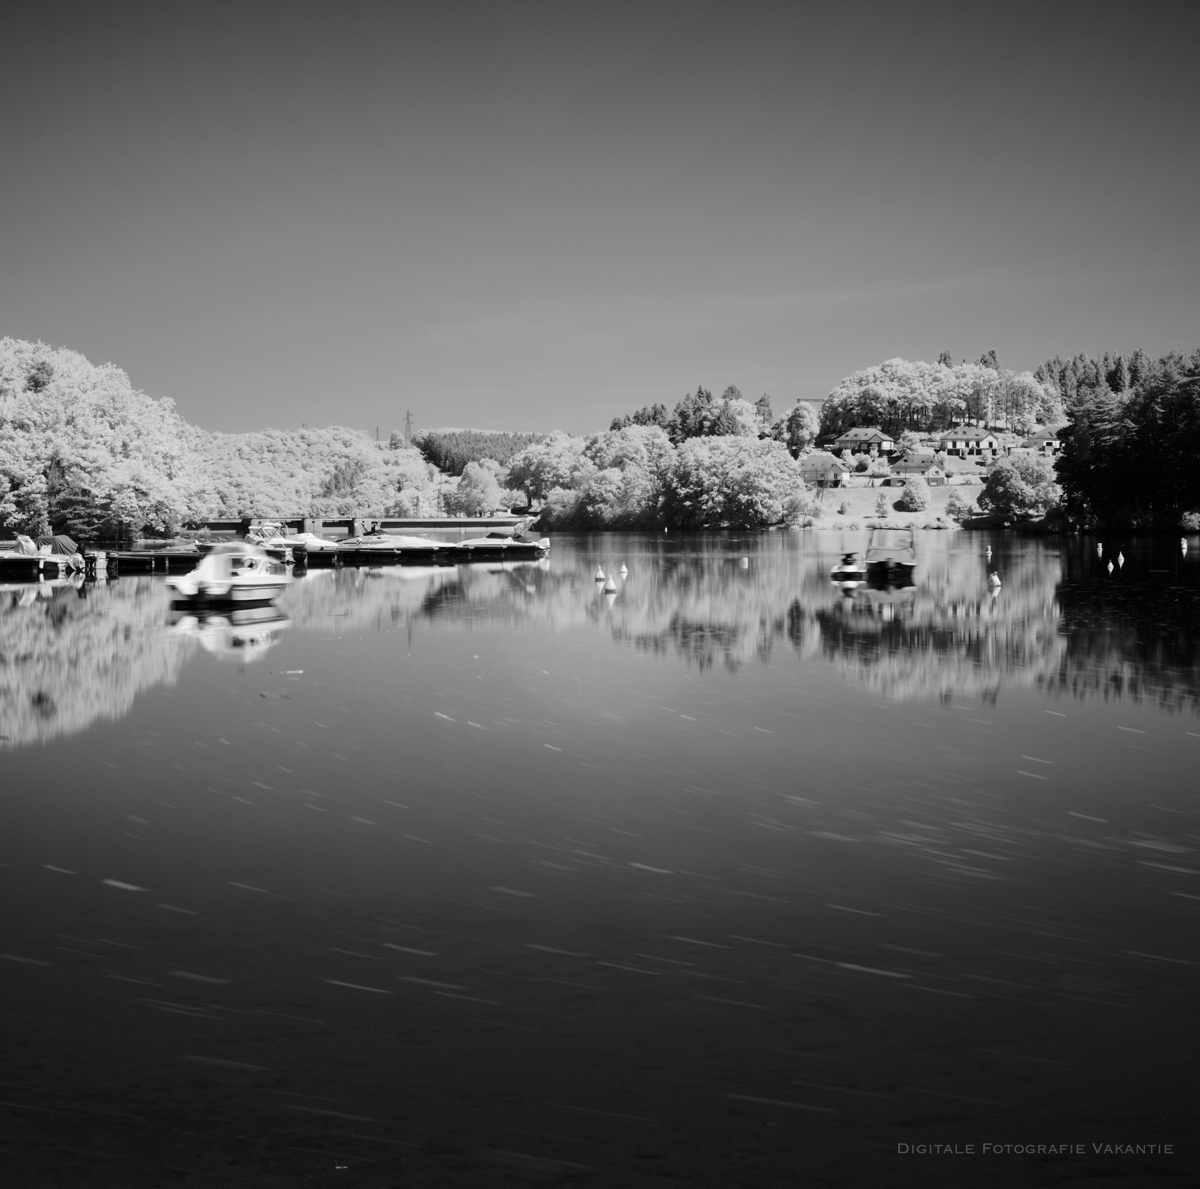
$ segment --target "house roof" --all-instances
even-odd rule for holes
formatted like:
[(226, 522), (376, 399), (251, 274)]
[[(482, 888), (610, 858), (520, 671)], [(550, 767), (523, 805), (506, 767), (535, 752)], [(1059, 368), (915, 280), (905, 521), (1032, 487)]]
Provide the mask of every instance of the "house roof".
[(1042, 427), (1027, 437), (1022, 444), (1025, 445), (1047, 442), (1058, 441), (1057, 433), (1044, 427)]
[(822, 451), (813, 451), (800, 460), (802, 470), (820, 470), (823, 474), (831, 468), (847, 472), (851, 469), (848, 464), (830, 453)]
[(897, 474), (927, 474), (935, 471), (944, 474), (944, 468), (935, 460), (931, 458), (911, 458), (891, 465), (891, 472)]
[(983, 427), (971, 426), (959, 426), (946, 431), (939, 436), (939, 440), (943, 441), (954, 440), (982, 440), (995, 437), (994, 432)]
[(884, 433), (880, 429), (873, 427), (858, 427), (847, 431), (838, 437), (836, 441), (855, 442), (884, 441), (893, 440), (890, 436)]

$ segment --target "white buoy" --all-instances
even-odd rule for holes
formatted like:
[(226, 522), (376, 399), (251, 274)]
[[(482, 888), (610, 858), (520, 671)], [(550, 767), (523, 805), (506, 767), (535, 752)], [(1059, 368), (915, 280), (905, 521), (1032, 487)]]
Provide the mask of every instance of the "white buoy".
[(992, 549), (989, 544), (986, 548), (986, 556), (989, 560), (992, 555)]
[(612, 607), (617, 596), (615, 592), (605, 592), (605, 598), (607, 603), (610, 608)]
[(1097, 556), (1103, 556), (1103, 543), (1097, 543)]
[(997, 572), (993, 571), (988, 577), (987, 582), (988, 587), (992, 589), (998, 589), (1001, 585), (1001, 580)]
[(1119, 552), (1117, 560), (1118, 567), (1122, 567), (1125, 563), (1123, 552)]
[(604, 589), (606, 593), (615, 593), (618, 588), (616, 583), (610, 575), (604, 585)]
[(744, 569), (749, 568), (749, 561), (748, 557), (743, 557), (740, 561), (740, 567)]
[(1188, 548), (1188, 544), (1186, 538), (1181, 538), (1181, 551), (1186, 553)]
[(624, 579), (628, 574), (628, 570), (627, 566), (623, 563), (618, 571), (620, 576)]
[(596, 581), (603, 582), (606, 576), (602, 568), (598, 566), (594, 578)]
[(1114, 565), (1112, 561), (1109, 561), (1107, 565), (1107, 571), (1110, 573), (1114, 570)]

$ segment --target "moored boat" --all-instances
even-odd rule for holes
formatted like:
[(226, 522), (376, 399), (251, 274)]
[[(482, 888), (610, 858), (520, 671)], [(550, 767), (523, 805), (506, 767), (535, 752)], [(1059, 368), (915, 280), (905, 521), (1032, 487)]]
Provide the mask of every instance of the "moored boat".
[(224, 542), (215, 546), (190, 573), (166, 579), (167, 585), (184, 599), (208, 602), (237, 603), (267, 602), (279, 597), (292, 580), (279, 564), (273, 561), (261, 547), (248, 542)]
[(885, 529), (877, 528), (872, 530), (864, 560), (867, 579), (873, 583), (897, 586), (903, 586), (910, 582), (917, 562), (915, 550), (915, 535), (912, 529)]
[(853, 552), (847, 552), (843, 556), (841, 561), (831, 569), (831, 580), (837, 583), (853, 583), (865, 581), (867, 576), (865, 563), (861, 561), (857, 553)]

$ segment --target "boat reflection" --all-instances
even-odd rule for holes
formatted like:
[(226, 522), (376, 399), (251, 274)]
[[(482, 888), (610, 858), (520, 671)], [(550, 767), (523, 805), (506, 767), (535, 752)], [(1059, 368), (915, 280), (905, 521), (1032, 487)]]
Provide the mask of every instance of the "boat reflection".
[[(186, 660), (197, 652), (247, 663), (262, 659), (284, 635), (358, 636), (400, 624), (440, 631), (604, 631), (615, 644), (706, 670), (779, 662), (829, 665), (846, 681), (892, 699), (996, 698), (1004, 687), (1038, 688), (1055, 697), (1144, 699), (1179, 708), (1200, 706), (1200, 560), (1195, 551), (1161, 558), (1150, 544), (1122, 541), (1126, 565), (1109, 573), (1093, 542), (995, 537), (995, 551), (969, 534), (929, 534), (923, 539), (917, 581), (832, 583), (829, 576), (839, 557), (862, 547), (861, 534), (813, 534), (727, 540), (717, 535), (667, 543), (650, 536), (609, 534), (565, 539), (548, 559), (458, 565), (383, 566), (312, 571), (294, 581), (278, 603), (251, 607), (175, 608), (162, 578), (149, 576), (86, 584), (78, 578), (0, 586), (0, 748), (46, 740), (128, 712), (138, 695), (154, 685), (174, 683)], [(1002, 589), (987, 584), (993, 570), (1003, 574)]]
[(205, 651), (223, 660), (233, 660), (244, 663), (257, 661), (278, 642), (280, 633), (291, 624), (291, 619), (272, 604), (230, 609), (220, 612), (196, 609), (176, 603), (172, 608), (172, 626), (176, 635), (196, 640)]

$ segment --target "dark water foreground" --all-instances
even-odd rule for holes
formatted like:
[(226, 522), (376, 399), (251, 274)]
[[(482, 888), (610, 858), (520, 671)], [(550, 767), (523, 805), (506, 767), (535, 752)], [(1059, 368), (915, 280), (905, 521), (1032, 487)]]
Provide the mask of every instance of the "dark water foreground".
[[(0, 882), (2, 886), (0, 1180), (13, 1186), (968, 1185), (1190, 1184), (1196, 1176), (1197, 916), (1200, 905), (1200, 552), (1161, 542), (1053, 542), (991, 538), (924, 534), (915, 589), (843, 596), (825, 577), (842, 544), (833, 533), (741, 538), (561, 537), (545, 566), (316, 574), (292, 588), (279, 615), (234, 625), (177, 618), (158, 579), (122, 579), (108, 588), (0, 591)], [(592, 580), (625, 562), (630, 574), (611, 599)]]

